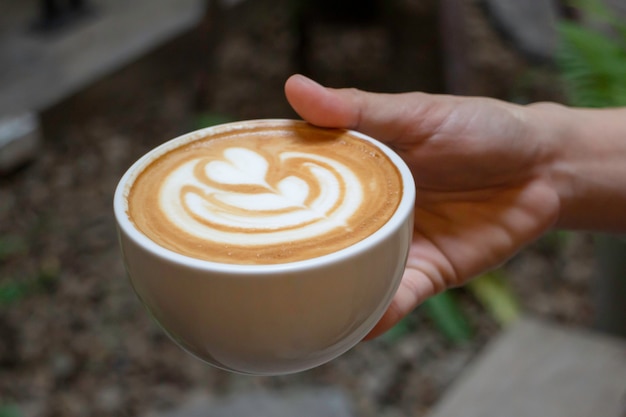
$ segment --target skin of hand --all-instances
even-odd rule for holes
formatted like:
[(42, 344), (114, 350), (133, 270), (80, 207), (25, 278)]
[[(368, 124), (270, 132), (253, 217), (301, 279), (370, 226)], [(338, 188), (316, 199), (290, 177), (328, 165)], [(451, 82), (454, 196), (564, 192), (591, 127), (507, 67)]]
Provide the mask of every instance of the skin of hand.
[(353, 129), (374, 137), (390, 146), (404, 159), (413, 173), (416, 185), (415, 230), (405, 272), (399, 289), (386, 313), (367, 338), (376, 337), (390, 328), (427, 298), (445, 289), (463, 284), (472, 277), (501, 264), (556, 224), (559, 218), (561, 201), (555, 188), (550, 169), (556, 154), (549, 130), (543, 128), (546, 111), (553, 105), (521, 106), (487, 98), (468, 98), (417, 93), (391, 94), (375, 94), (352, 89), (334, 89), (326, 88), (300, 75), (289, 77), (285, 85), (286, 96), (293, 109), (304, 119), (317, 126)]

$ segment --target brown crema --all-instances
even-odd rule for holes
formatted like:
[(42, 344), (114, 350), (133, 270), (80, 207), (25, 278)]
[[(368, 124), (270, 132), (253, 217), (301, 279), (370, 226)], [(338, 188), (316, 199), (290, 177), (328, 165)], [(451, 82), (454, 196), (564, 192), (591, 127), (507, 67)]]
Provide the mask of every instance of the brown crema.
[(280, 264), (315, 258), (349, 247), (376, 232), (390, 219), (398, 207), (402, 193), (402, 180), (399, 172), (390, 159), (374, 144), (347, 131), (317, 128), (302, 122), (284, 121), (261, 121), (253, 124), (233, 124), (216, 127), (206, 136), (191, 136), (153, 158), (144, 167), (130, 186), (128, 193), (128, 216), (138, 230), (160, 246), (183, 255), (203, 260), (231, 264)]

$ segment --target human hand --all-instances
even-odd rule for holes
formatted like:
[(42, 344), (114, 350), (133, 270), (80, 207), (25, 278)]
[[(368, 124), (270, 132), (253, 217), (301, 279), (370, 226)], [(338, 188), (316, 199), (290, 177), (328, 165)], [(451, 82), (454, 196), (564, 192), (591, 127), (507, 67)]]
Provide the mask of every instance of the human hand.
[(297, 74), (286, 81), (285, 90), (288, 101), (304, 120), (319, 126), (354, 129), (378, 139), (392, 147), (406, 162), (414, 175), (417, 188), (414, 237), (404, 275), (398, 291), (386, 313), (367, 338), (374, 337), (386, 331), (427, 298), (447, 288), (460, 285), (475, 276), (502, 263), (554, 225), (559, 213), (559, 198), (550, 183), (547, 171), (552, 155), (542, 130), (537, 126), (541, 119), (530, 108), (485, 98), (468, 98), (411, 93), (391, 95), (369, 93), (352, 89), (329, 89)]

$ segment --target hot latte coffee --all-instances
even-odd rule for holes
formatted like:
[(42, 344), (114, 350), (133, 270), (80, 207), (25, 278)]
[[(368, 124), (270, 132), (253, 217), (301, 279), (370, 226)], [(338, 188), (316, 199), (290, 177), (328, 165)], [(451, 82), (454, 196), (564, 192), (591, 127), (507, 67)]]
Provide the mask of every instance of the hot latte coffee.
[(390, 304), (402, 278), (412, 238), (416, 184), (409, 169), (399, 156), (369, 137), (350, 131), (320, 129), (302, 122), (283, 120), (253, 120), (212, 127), (180, 136), (148, 152), (124, 174), (115, 192), (114, 207), (122, 255), (132, 286), (152, 316), (175, 342), (198, 358), (220, 368), (254, 375), (275, 375), (302, 371), (329, 361), (353, 347), (374, 327)]
[(151, 160), (130, 186), (128, 197), (128, 217), (141, 232), (159, 245), (178, 253), (194, 258), (227, 264), (280, 264), (318, 257), (340, 250), (364, 239), (384, 225), (397, 209), (402, 193), (402, 180), (397, 168), (376, 145), (349, 132), (316, 128), (303, 122), (285, 121), (265, 121), (250, 125), (233, 124), (221, 126), (209, 137), (192, 137), (188, 142), (167, 148)]

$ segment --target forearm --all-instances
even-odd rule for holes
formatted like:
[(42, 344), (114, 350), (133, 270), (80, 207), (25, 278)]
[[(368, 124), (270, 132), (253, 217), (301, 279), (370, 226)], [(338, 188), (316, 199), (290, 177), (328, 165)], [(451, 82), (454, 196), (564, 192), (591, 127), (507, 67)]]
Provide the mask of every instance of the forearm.
[(548, 141), (551, 151), (551, 157), (547, 165), (546, 175), (558, 194), (561, 203), (559, 219), (556, 227), (570, 229), (621, 232), (626, 232), (626, 108), (608, 109), (576, 109), (553, 105), (538, 105), (533, 108), (541, 121), (540, 125), (546, 126), (544, 139)]

